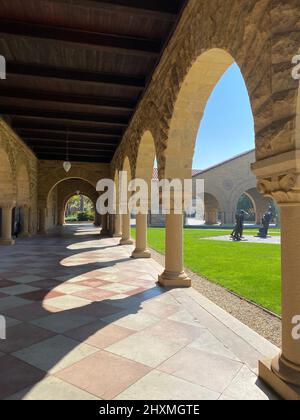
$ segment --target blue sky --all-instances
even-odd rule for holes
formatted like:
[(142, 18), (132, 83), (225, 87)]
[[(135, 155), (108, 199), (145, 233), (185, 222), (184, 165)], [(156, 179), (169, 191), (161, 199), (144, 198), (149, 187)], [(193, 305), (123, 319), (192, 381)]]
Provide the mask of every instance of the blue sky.
[(194, 157), (193, 168), (198, 169), (204, 169), (245, 151), (251, 150), (254, 146), (254, 124), (248, 92), (242, 75), (238, 66), (234, 63), (223, 76), (214, 90), (209, 100), (198, 132), (196, 148)]

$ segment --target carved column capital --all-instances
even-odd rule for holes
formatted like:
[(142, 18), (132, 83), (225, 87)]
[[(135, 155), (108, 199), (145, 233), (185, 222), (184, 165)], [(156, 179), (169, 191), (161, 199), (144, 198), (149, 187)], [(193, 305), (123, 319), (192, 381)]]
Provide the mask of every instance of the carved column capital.
[(300, 173), (292, 172), (288, 173), (285, 173), (266, 178), (258, 178), (257, 185), (257, 190), (262, 194), (266, 196), (272, 197), (279, 205), (300, 205)]

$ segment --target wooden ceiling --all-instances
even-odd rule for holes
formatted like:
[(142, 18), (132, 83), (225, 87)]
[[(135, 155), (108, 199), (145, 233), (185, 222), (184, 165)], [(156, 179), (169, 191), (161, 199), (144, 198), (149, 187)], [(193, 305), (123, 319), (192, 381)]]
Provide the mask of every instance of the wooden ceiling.
[(40, 159), (61, 160), (66, 159), (66, 145), (68, 137), (70, 161), (110, 162), (144, 92), (168, 40), (175, 28), (187, 0), (25, 0), (0, 0), (0, 52), (7, 60), (7, 80), (0, 80), (0, 113)]

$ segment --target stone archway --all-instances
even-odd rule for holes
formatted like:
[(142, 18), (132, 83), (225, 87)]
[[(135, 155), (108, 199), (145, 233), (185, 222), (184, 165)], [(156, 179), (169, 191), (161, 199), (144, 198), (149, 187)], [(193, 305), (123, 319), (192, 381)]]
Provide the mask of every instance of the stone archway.
[(1, 178), (0, 187), (0, 203), (3, 204), (14, 202), (16, 199), (15, 188), (15, 184), (13, 180), (13, 173), (9, 157), (7, 153), (4, 149), (0, 148), (0, 180)]
[[(89, 183), (83, 180), (73, 178), (61, 182), (57, 185), (57, 201), (58, 221), (58, 225), (63, 225), (65, 222), (65, 211), (67, 203), (70, 199), (79, 192), (84, 196), (88, 197), (96, 209), (96, 203), (98, 198), (98, 194), (95, 188)], [(94, 219), (95, 224), (98, 224), (98, 220), (95, 214), (95, 221)]]
[(216, 197), (209, 193), (204, 192), (204, 196), (205, 214), (205, 224), (208, 225), (214, 225), (218, 224), (219, 220), (220, 205)]
[(227, 69), (233, 64), (234, 60), (232, 56), (224, 50), (218, 49), (212, 49), (199, 56), (188, 71), (183, 81), (175, 103), (170, 123), (167, 146), (165, 153), (165, 177), (173, 179), (178, 178), (187, 179), (191, 178), (192, 172), (192, 164), (194, 155), (195, 145), (198, 129), (204, 113), (207, 102), (216, 85)]

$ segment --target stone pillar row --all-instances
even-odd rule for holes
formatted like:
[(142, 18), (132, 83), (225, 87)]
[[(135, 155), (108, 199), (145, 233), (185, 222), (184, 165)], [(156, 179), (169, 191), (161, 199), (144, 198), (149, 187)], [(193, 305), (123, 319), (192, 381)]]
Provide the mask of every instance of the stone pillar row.
[[(15, 241), (13, 238), (13, 210), (16, 206), (16, 203), (5, 203), (0, 205), (1, 210), (2, 208), (2, 231), (0, 239), (0, 245), (14, 245)], [(31, 232), (30, 219), (30, 209), (28, 205), (23, 205), (19, 207), (22, 209), (22, 230), (20, 233), (20, 237), (26, 237), (30, 236)]]

